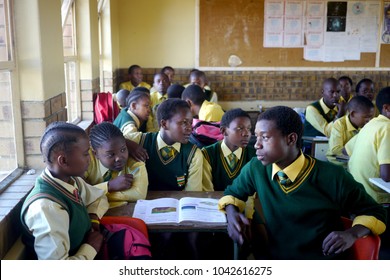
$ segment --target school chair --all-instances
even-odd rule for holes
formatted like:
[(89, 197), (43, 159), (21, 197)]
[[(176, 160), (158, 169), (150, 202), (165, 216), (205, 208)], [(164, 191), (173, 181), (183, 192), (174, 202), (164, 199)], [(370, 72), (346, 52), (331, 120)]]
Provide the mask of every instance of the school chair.
[[(380, 237), (376, 235), (371, 234), (365, 237), (357, 239), (353, 246), (349, 249), (350, 253), (350, 259), (357, 260), (378, 260), (381, 241)], [(345, 229), (351, 228), (352, 224), (352, 220), (345, 217), (341, 217)]]
[(138, 230), (144, 234), (146, 238), (149, 238), (147, 226), (143, 220), (136, 218), (124, 216), (106, 216), (102, 217), (101, 222), (103, 224), (125, 224), (129, 225)]

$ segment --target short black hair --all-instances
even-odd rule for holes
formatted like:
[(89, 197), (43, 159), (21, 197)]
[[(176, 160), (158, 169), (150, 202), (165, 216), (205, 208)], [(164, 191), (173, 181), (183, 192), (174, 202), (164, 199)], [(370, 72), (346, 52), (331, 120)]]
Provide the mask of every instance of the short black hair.
[(126, 105), (129, 109), (131, 107), (131, 103), (136, 102), (141, 99), (144, 98), (146, 98), (150, 99), (150, 95), (149, 93), (142, 90), (133, 90), (130, 95), (129, 94), (126, 100)]
[(300, 149), (302, 144), (303, 126), (301, 118), (298, 113), (293, 110), (292, 108), (284, 106), (276, 106), (271, 108), (260, 114), (257, 121), (265, 120), (270, 121), (274, 121), (277, 129), (281, 132), (283, 136), (287, 136), (291, 133), (296, 133), (298, 137), (297, 139), (296, 146)]
[(205, 72), (198, 70), (194, 70), (196, 71), (192, 71), (190, 74), (190, 78), (195, 77), (193, 78), (197, 78), (204, 77), (206, 80), (206, 76)]
[(385, 87), (380, 90), (376, 98), (376, 105), (382, 115), (383, 105), (388, 104), (390, 104), (390, 87)]
[(182, 99), (185, 100), (189, 99), (193, 103), (200, 106), (206, 99), (206, 94), (200, 86), (196, 85), (188, 85), (190, 86), (186, 87), (182, 93)]
[(69, 152), (73, 144), (77, 142), (80, 137), (88, 137), (85, 131), (80, 127), (71, 123), (61, 121), (57, 121), (59, 122), (54, 122), (48, 125), (41, 139), (40, 144), (40, 150), (42, 154), (45, 164), (52, 163), (51, 154), (54, 151), (60, 151)]
[(135, 65), (131, 65), (128, 69), (128, 74), (132, 74), (133, 71), (138, 68), (142, 68), (138, 65), (134, 64)]
[(348, 111), (358, 111), (360, 112), (368, 110), (375, 107), (371, 100), (364, 96), (355, 96), (347, 103), (347, 107)]
[(109, 122), (102, 122), (92, 127), (90, 133), (89, 137), (90, 139), (90, 143), (92, 147), (95, 151), (99, 148), (105, 143), (110, 140), (119, 137), (125, 139), (120, 129), (113, 124)]
[(145, 87), (138, 86), (134, 88), (131, 92), (132, 93), (134, 91), (142, 91), (147, 93), (150, 94), (150, 90), (149, 89)]
[(351, 78), (347, 76), (342, 76), (338, 79), (339, 83), (341, 80), (347, 80), (348, 82), (351, 86), (352, 88), (353, 82)]
[(161, 70), (160, 72), (163, 73), (167, 70), (173, 71), (174, 72), (175, 71), (173, 67), (169, 66), (164, 66)]
[(170, 120), (174, 115), (178, 113), (180, 109), (186, 109), (190, 110), (190, 108), (189, 104), (185, 101), (180, 99), (174, 98), (169, 99), (168, 97), (168, 99), (164, 101), (158, 105), (156, 114), (157, 116), (158, 125), (160, 126), (161, 120)]
[(177, 98), (181, 99), (182, 95), (183, 90), (184, 92), (185, 87), (181, 85), (177, 84), (173, 84), (169, 86), (167, 90), (167, 94), (168, 98)]
[(323, 87), (327, 84), (333, 84), (337, 85), (338, 84), (338, 80), (334, 79), (336, 78), (330, 77), (332, 78), (328, 78), (323, 81), (322, 86)]
[(130, 93), (130, 91), (126, 89), (120, 89), (116, 94), (116, 98), (118, 102), (118, 104), (119, 102), (121, 106), (122, 105), (122, 101), (124, 101), (127, 105), (126, 101)]
[(366, 78), (362, 78), (364, 79), (360, 80), (356, 86), (355, 92), (358, 93), (362, 84), (365, 83), (369, 83), (374, 84), (374, 82), (370, 79)]
[(233, 109), (226, 111), (222, 117), (220, 125), (222, 127), (229, 127), (230, 123), (235, 119), (241, 117), (245, 117), (251, 120), (251, 119), (248, 113), (240, 108), (236, 108), (234, 109)]

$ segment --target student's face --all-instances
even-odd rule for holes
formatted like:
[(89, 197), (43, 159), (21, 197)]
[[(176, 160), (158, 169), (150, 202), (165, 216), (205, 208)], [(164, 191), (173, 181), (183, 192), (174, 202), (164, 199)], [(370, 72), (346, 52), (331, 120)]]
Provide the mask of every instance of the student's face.
[(90, 147), (89, 140), (87, 137), (79, 137), (77, 142), (73, 144), (66, 156), (66, 164), (67, 170), (66, 172), (68, 176), (83, 176), (88, 167), (90, 163), (90, 157), (88, 152)]
[(156, 75), (154, 79), (154, 87), (156, 88), (158, 92), (166, 94), (168, 88), (170, 84), (167, 76), (165, 75)]
[(131, 81), (133, 85), (137, 86), (138, 85), (142, 82), (143, 78), (142, 70), (141, 68), (138, 68), (134, 69), (130, 75), (130, 81)]
[(191, 77), (190, 79), (190, 83), (193, 84), (195, 84), (199, 86), (203, 89), (206, 85), (206, 81), (204, 77)]
[(229, 125), (229, 127), (223, 127), (222, 130), (224, 136), (224, 140), (227, 145), (229, 149), (233, 151), (240, 147), (245, 147), (248, 145), (251, 135), (251, 120), (246, 117), (238, 117), (233, 120)]
[(163, 138), (165, 142), (169, 145), (171, 145), (176, 142), (180, 142), (180, 143), (184, 144), (188, 143), (192, 130), (192, 124), (193, 118), (190, 110), (186, 108), (182, 108), (169, 120), (161, 120), (161, 127), (160, 131), (163, 130), (164, 137)]
[(373, 101), (375, 96), (374, 89), (374, 84), (370, 82), (365, 82), (363, 83), (362, 83), (359, 89), (359, 93), (358, 91), (357, 94), (359, 96), (364, 96), (368, 98), (369, 100)]
[(137, 102), (133, 102), (131, 105), (131, 111), (142, 121), (147, 121), (149, 117), (151, 111), (150, 102), (151, 104), (150, 98), (145, 98), (140, 98)]
[(323, 98), (325, 103), (328, 107), (332, 108), (334, 107), (336, 103), (338, 103), (340, 95), (336, 83), (329, 82), (324, 84), (322, 92)]
[(94, 151), (97, 159), (99, 159), (103, 166), (104, 166), (110, 170), (116, 171), (120, 171), (126, 166), (128, 158), (128, 151), (124, 137), (115, 137), (103, 143), (101, 147)]
[[(338, 85), (340, 94), (344, 99), (349, 98), (349, 96), (351, 92), (352, 89), (350, 84), (348, 80), (343, 79), (341, 80), (340, 80)], [(348, 101), (347, 99), (346, 101)]]
[(281, 132), (276, 127), (275, 121), (263, 120), (259, 120), (256, 124), (255, 130), (256, 140), (255, 146), (257, 158), (265, 165), (276, 163), (280, 168), (284, 168), (290, 164), (290, 159), (291, 143), (289, 144), (289, 136), (283, 136)]
[(369, 110), (357, 111), (351, 111), (350, 114), (350, 120), (355, 127), (357, 128), (361, 128), (367, 123), (374, 117), (375, 112), (374, 108), (370, 108)]
[(172, 84), (174, 79), (175, 72), (171, 70), (168, 69), (164, 71), (164, 74), (167, 75), (167, 76), (169, 80), (169, 84)]

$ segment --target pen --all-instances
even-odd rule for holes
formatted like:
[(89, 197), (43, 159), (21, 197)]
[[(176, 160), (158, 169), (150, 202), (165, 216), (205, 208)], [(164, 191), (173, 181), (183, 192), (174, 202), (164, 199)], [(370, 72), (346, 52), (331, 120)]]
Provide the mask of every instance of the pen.
[(139, 170), (139, 167), (136, 168), (129, 173), (134, 176)]

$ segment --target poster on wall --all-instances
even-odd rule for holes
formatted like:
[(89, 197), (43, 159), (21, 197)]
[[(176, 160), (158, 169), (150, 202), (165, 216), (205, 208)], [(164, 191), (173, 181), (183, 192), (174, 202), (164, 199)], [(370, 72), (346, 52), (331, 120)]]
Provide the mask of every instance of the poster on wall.
[(382, 43), (389, 44), (390, 44), (390, 2), (384, 2), (384, 16), (383, 29), (381, 39), (382, 39)]

